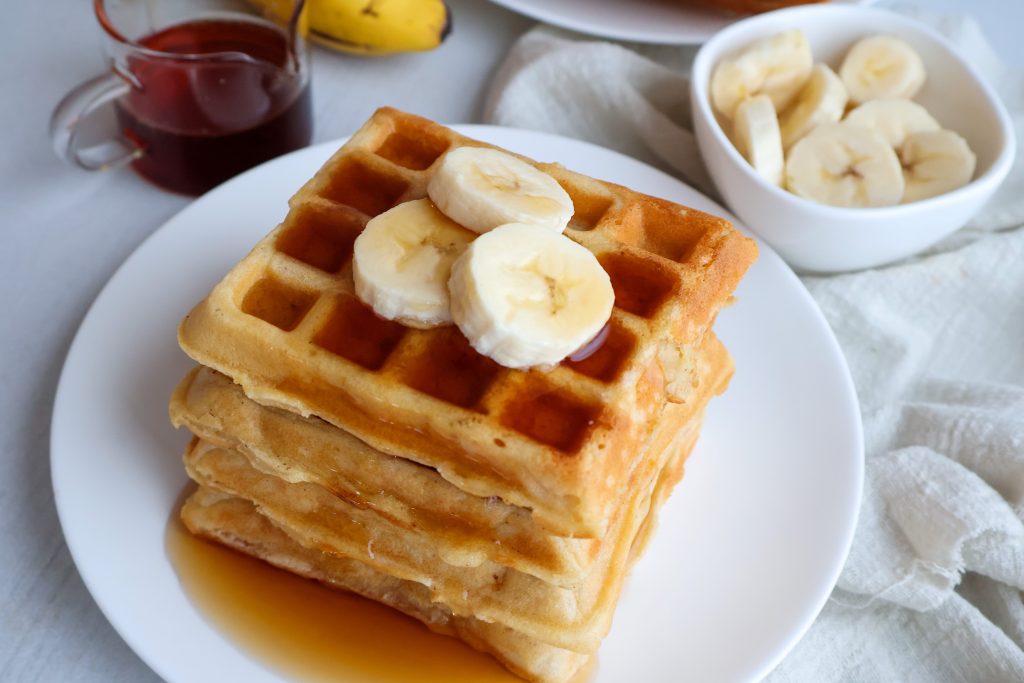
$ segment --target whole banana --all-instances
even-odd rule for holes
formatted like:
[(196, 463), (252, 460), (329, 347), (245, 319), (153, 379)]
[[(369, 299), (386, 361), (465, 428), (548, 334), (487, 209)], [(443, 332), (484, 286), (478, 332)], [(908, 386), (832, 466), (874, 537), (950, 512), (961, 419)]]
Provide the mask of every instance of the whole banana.
[[(431, 50), (439, 46), (452, 30), (451, 12), (443, 0), (306, 0), (307, 5), (304, 26), (308, 27), (308, 36), (310, 40), (335, 50), (367, 56), (381, 56), (394, 53)], [(292, 5), (291, 0), (250, 0), (270, 14), (277, 16), (289, 12)]]

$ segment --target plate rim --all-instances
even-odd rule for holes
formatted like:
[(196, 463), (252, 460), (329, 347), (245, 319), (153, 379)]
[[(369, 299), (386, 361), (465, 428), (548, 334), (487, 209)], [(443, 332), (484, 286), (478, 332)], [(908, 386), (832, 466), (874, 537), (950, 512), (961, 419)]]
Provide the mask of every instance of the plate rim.
[[(691, 29), (672, 36), (672, 29), (651, 30), (643, 29), (633, 29), (612, 25), (607, 25), (577, 18), (573, 13), (566, 13), (550, 8), (559, 6), (560, 0), (547, 3), (543, 6), (539, 6), (531, 0), (489, 0), (494, 4), (525, 17), (547, 24), (586, 35), (601, 38), (653, 45), (671, 45), (676, 46), (699, 45), (726, 26), (754, 15), (740, 15), (730, 16), (726, 14), (716, 17), (718, 25), (713, 29)], [(847, 0), (845, 4), (865, 5), (872, 4), (878, 0)], [(687, 9), (700, 12), (700, 7), (688, 4)], [(713, 8), (706, 11), (714, 12)]]
[[(846, 421), (854, 428), (852, 449), (861, 454), (854, 472), (856, 478), (850, 510), (846, 511), (840, 552), (834, 556), (831, 569), (822, 589), (808, 603), (804, 618), (794, 625), (785, 644), (763, 662), (754, 680), (763, 678), (782, 661), (805, 635), (826, 604), (849, 554), (860, 513), (864, 482), (864, 437), (857, 393), (845, 356), (831, 328), (813, 297), (789, 266), (767, 245), (717, 202), (678, 178), (628, 155), (585, 141), (545, 132), (484, 124), (447, 124), (459, 133), (487, 140), (488, 135), (512, 134), (548, 138), (644, 166), (649, 170), (700, 195), (743, 232), (757, 241), (760, 249), (759, 259), (774, 260), (808, 306), (829, 343), (828, 350), (842, 371), (842, 387), (847, 398), (846, 407), (852, 410)], [(312, 145), (271, 160), (238, 175), (191, 202), (159, 225), (129, 253), (111, 274), (93, 300), (79, 323), (63, 360), (51, 411), (49, 460), (51, 487), (62, 534), (77, 571), (94, 603), (121, 639), (151, 670), (166, 680), (165, 668), (140, 639), (127, 630), (122, 617), (113, 612), (112, 604), (96, 586), (96, 581), (89, 569), (83, 571), (83, 557), (82, 539), (68, 534), (70, 513), (67, 498), (61, 495), (59, 451), (65, 439), (57, 427), (62, 423), (69, 386), (69, 364), (82, 343), (83, 333), (106, 297), (118, 286), (118, 282), (131, 263), (184, 214), (195, 211), (201, 212), (211, 196), (236, 186), (245, 186), (250, 175), (285, 159), (319, 150), (337, 150), (350, 136)], [(218, 629), (211, 627), (231, 647), (236, 647)]]

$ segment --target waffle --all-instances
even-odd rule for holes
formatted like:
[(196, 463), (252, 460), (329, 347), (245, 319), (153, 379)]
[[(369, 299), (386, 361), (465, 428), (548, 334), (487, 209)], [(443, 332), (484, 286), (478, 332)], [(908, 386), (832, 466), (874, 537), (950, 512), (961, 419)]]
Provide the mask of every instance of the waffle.
[[(262, 406), (249, 399), (228, 377), (201, 366), (188, 373), (173, 394), (169, 408), (174, 426), (184, 426), (209, 443), (242, 452), (253, 467), (291, 483), (306, 482), (317, 484), (356, 507), (372, 511), (404, 530), (415, 530), (429, 539), (445, 563), (463, 567), (477, 567), (486, 562), (510, 567), (558, 586), (570, 587), (579, 583), (586, 575), (598, 554), (599, 543), (594, 540), (558, 537), (537, 526), (527, 510), (506, 504), (498, 498), (484, 499), (463, 492), (442, 479), (434, 470), (378, 452), (359, 440), (321, 420)], [(713, 334), (706, 336), (698, 365), (700, 390), (696, 402), (701, 404), (723, 389), (731, 373), (731, 362), (725, 349)], [(665, 450), (664, 444), (654, 444), (655, 450)]]
[(444, 606), (433, 602), (428, 588), (418, 583), (396, 578), (380, 572), (358, 561), (322, 552), (302, 546), (260, 514), (250, 502), (208, 489), (201, 488), (186, 501), (181, 514), (183, 521), (192, 533), (208, 538), (302, 576), (320, 581), (331, 587), (349, 591), (389, 606), (421, 621), (434, 632), (457, 637), (479, 650), (491, 654), (519, 676), (541, 683), (561, 683), (568, 680), (587, 661), (588, 656), (537, 642), (507, 627), (473, 618), (456, 616)]
[(549, 372), (508, 370), (475, 353), (455, 327), (416, 331), (378, 318), (354, 296), (350, 261), (352, 242), (367, 220), (400, 202), (424, 197), (432, 169), (447, 150), (464, 145), (487, 146), (424, 119), (382, 108), (292, 197), (286, 221), (256, 246), (181, 323), (178, 342), (192, 358), (233, 378), (253, 400), (305, 416), (317, 415), (381, 451), (431, 466), (457, 487), (478, 497), (496, 496), (513, 505), (530, 508), (535, 522), (560, 535), (594, 538), (606, 533), (625, 494), (651, 419), (667, 401), (687, 401), (692, 396), (695, 355), (703, 335), (757, 253), (755, 244), (722, 219), (572, 172), (553, 164), (534, 164), (557, 179), (572, 197), (576, 210), (566, 234), (593, 252), (610, 276), (616, 296), (607, 341), (586, 361), (564, 362)]
[[(196, 440), (188, 446), (184, 459), (189, 476), (201, 485), (254, 502), (261, 513), (303, 545), (361, 561), (383, 573), (429, 586), (434, 600), (445, 604), (456, 614), (505, 624), (541, 642), (585, 653), (594, 652), (608, 630), (628, 564), (629, 550), (648, 512), (660, 471), (637, 472), (641, 481), (635, 482), (623, 513), (601, 543), (587, 576), (576, 588), (562, 588), (503, 565), (486, 561), (472, 568), (450, 565), (437, 553), (435, 538), (399, 527), (372, 510), (358, 508), (318, 484), (289, 482), (255, 469), (243, 454)], [(699, 432), (700, 416), (683, 406), (674, 406), (673, 415), (666, 415), (652, 442), (663, 451), (648, 458), (652, 470), (656, 464), (681, 460), (689, 452)]]
[[(302, 541), (294, 529), (282, 524), (250, 501), (201, 485), (182, 507), (181, 517), (191, 532), (209, 538), (303, 576), (319, 580), (333, 587), (351, 591), (386, 604), (420, 620), (437, 632), (458, 637), (475, 648), (493, 655), (515, 673), (532, 681), (563, 683), (587, 660), (588, 653), (567, 649), (533, 637), (504, 623), (459, 613), (441, 601), (429, 585), (380, 571), (367, 558), (357, 559)], [(696, 428), (681, 442), (675, 456), (659, 474), (653, 489), (636, 510), (634, 529), (640, 531), (629, 538), (620, 552), (620, 569), (604, 580), (614, 584), (614, 597), (608, 610), (613, 610), (623, 579), (642, 552), (656, 523), (657, 512), (668, 498), (683, 474), (685, 461), (698, 435)]]

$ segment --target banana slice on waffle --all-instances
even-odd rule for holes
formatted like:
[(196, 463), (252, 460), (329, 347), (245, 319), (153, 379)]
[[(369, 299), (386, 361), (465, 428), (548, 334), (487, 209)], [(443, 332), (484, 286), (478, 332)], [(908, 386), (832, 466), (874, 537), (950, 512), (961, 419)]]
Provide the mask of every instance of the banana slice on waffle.
[(353, 250), (353, 276), (357, 295), (381, 317), (420, 329), (450, 324), (452, 320), (447, 282), (452, 264), (465, 250), (475, 235), (445, 216), (427, 198), (403, 203), (370, 220), (355, 242)]
[(610, 278), (590, 251), (566, 237), (541, 226), (517, 223), (501, 226), (476, 239), (453, 266), (449, 287), (452, 294), (452, 312), (454, 321), (476, 350), (504, 366), (519, 369), (556, 364), (583, 346), (598, 334), (611, 315), (614, 297)]
[[(430, 198), (405, 202), (370, 220), (354, 244), (353, 275), (357, 295), (381, 317), (421, 329), (456, 323), (474, 348), (503, 366), (522, 369), (558, 363), (595, 337), (609, 319), (614, 299), (610, 279), (591, 252), (561, 234), (573, 212), (572, 200), (554, 178), (507, 153), (486, 148), (463, 147), (449, 153), (428, 186)], [(528, 221), (491, 225), (512, 216)], [(781, 179), (781, 146), (775, 162), (777, 175)], [(774, 123), (774, 111), (768, 101), (770, 119)]]
[(463, 226), (477, 233), (484, 233), (506, 223), (525, 223), (542, 226), (558, 233), (563, 232), (574, 212), (573, 200), (554, 178), (510, 154), (494, 149), (467, 146), (453, 150), (446, 155), (428, 184), (427, 191), (430, 198), (444, 214)]

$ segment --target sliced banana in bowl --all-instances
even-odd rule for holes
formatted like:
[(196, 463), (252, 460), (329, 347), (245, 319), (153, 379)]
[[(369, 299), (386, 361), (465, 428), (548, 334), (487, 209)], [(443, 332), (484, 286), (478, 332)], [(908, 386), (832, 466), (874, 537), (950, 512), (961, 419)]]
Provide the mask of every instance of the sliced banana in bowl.
[(897, 205), (903, 196), (904, 180), (902, 168), (893, 149), (881, 134), (869, 128), (843, 122), (819, 126), (797, 142), (790, 152), (786, 165), (786, 185), (789, 190), (802, 197), (824, 204), (841, 207), (879, 207)]
[(913, 133), (906, 138), (900, 149), (900, 156), (904, 171), (905, 187), (903, 202), (912, 202), (936, 196), (965, 185), (974, 175), (976, 164), (976, 156), (962, 137), (950, 130), (927, 130)]
[(834, 71), (825, 64), (820, 63), (815, 65), (808, 80), (798, 95), (795, 101), (780, 117), (780, 124), (783, 146), (787, 150), (796, 142), (819, 125), (838, 122), (843, 116), (848, 100), (846, 88)]
[[(791, 264), (806, 272), (837, 272), (881, 265), (919, 252), (962, 226), (992, 195), (1010, 172), (1017, 143), (1011, 120), (997, 94), (942, 35), (908, 16), (872, 7), (824, 3), (769, 12), (737, 21), (713, 36), (698, 51), (691, 70), (690, 99), (695, 137), (709, 174), (727, 205)], [(794, 81), (803, 71), (782, 47), (804, 43), (794, 33), (803, 32), (814, 61), (802, 85), (776, 113), (783, 146), (784, 176), (781, 186), (765, 170), (763, 150), (774, 149), (772, 127), (760, 119), (757, 126), (745, 125), (749, 140), (739, 134), (738, 111), (757, 121), (753, 101), (767, 80), (764, 70), (782, 69), (786, 74), (771, 73), (773, 82)], [(849, 124), (861, 131), (824, 132), (812, 137), (818, 128)], [(745, 90), (738, 83), (755, 83)], [(716, 76), (729, 79), (715, 84)]]
[(913, 98), (920, 90), (926, 79), (925, 65), (919, 54), (905, 41), (890, 35), (872, 35), (859, 40), (847, 53), (839, 69), (839, 74), (849, 93), (851, 101), (859, 103), (886, 98)]
[(847, 114), (844, 120), (852, 124), (861, 125), (879, 131), (894, 149), (900, 149), (908, 135), (919, 132), (940, 130), (941, 126), (923, 106), (910, 100), (901, 98), (885, 98), (868, 101), (852, 110)]
[(782, 185), (784, 161), (783, 140), (774, 106), (770, 98), (765, 95), (759, 95), (743, 101), (737, 108), (733, 125), (733, 136), (737, 148), (759, 175), (774, 185)]
[(784, 109), (801, 89), (810, 74), (813, 62), (809, 43), (801, 30), (785, 31), (753, 43), (732, 57), (721, 61), (716, 67), (711, 83), (711, 97), (716, 109), (729, 120), (733, 118), (737, 108), (743, 100), (762, 94), (768, 96), (777, 110)]
[[(731, 120), (731, 140), (760, 177), (805, 199), (839, 207), (858, 208), (884, 207), (933, 196), (933, 190), (950, 191), (972, 180), (962, 172), (971, 153), (962, 137), (941, 136), (903, 153), (903, 145), (911, 134), (941, 131), (942, 125), (920, 104), (911, 100), (925, 84), (926, 72), (922, 57), (905, 41), (891, 35), (879, 34), (862, 37), (847, 50), (837, 73), (825, 62), (809, 66), (812, 56), (810, 44), (800, 28), (792, 28), (753, 42), (740, 52), (720, 61), (711, 76), (710, 97), (720, 115)], [(903, 197), (906, 182), (895, 179), (901, 155), (920, 160), (923, 147), (944, 144), (946, 163), (928, 163), (928, 182), (915, 184), (914, 191)], [(944, 179), (936, 177), (948, 168), (952, 170)], [(850, 124), (851, 128), (836, 128), (839, 121)], [(954, 164), (949, 156), (955, 152), (959, 163)], [(889, 149), (878, 146), (879, 135)], [(857, 105), (847, 113), (848, 102)]]

